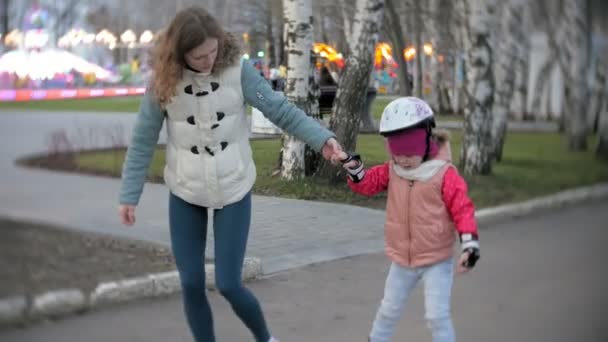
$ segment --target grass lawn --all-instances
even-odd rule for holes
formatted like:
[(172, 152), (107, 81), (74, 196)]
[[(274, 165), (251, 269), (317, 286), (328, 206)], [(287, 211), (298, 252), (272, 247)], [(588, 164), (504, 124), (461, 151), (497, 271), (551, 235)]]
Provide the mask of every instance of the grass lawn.
[[(495, 165), (492, 175), (468, 177), (469, 188), (471, 195), (479, 208), (514, 202), (557, 192), (566, 189), (608, 180), (608, 162), (596, 161), (592, 151), (577, 153), (567, 151), (564, 137), (553, 133), (509, 133), (505, 148), (503, 161)], [(256, 194), (323, 201), (340, 202), (376, 208), (383, 208), (385, 195), (368, 198), (353, 194), (344, 183), (330, 187), (325, 179), (312, 178), (291, 182), (283, 181), (270, 175), (275, 167), (280, 140), (257, 140), (252, 142), (258, 177), (254, 190)], [(125, 151), (82, 153), (76, 161), (82, 169), (99, 169), (118, 175)], [(382, 163), (387, 159), (382, 138), (377, 135), (359, 135), (358, 148), (367, 166)], [(164, 148), (158, 148), (149, 174), (155, 179), (161, 178), (164, 161)], [(452, 136), (453, 161), (458, 165), (460, 145), (460, 132), (454, 132)]]
[(103, 98), (80, 99), (48, 100), (21, 102), (0, 102), (0, 110), (8, 110), (12, 109), (25, 110), (63, 111), (105, 112), (137, 112), (142, 96), (127, 96), (123, 97)]
[[(66, 111), (97, 112), (128, 112), (137, 113), (142, 96), (128, 96), (126, 97), (104, 98), (82, 99), (53, 100), (20, 102), (0, 102), (0, 110), (8, 110), (12, 109), (23, 110)], [(379, 121), (383, 110), (391, 100), (383, 98), (375, 100), (372, 104), (372, 115), (375, 120)], [(462, 117), (454, 115), (449, 116), (441, 114), (438, 120), (462, 120)], [(247, 111), (250, 112), (250, 107)]]

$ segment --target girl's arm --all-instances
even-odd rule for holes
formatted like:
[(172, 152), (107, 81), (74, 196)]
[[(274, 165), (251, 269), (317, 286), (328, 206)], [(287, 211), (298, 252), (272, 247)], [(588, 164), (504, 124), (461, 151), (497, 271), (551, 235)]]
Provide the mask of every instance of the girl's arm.
[(473, 203), (467, 193), (467, 186), (465, 180), (460, 176), (455, 168), (450, 167), (444, 175), (442, 190), (443, 200), (450, 213), (460, 237), (461, 247), (462, 252), (458, 262), (458, 272), (461, 273), (473, 268), (480, 257), (479, 246), (479, 239), (475, 215), (475, 208)]
[(348, 172), (354, 171), (356, 176), (350, 175), (348, 178), (348, 184), (352, 191), (367, 196), (371, 196), (387, 190), (389, 181), (389, 170), (390, 165), (389, 162), (372, 167), (366, 170), (363, 169), (363, 165), (360, 161), (360, 164), (352, 169), (347, 168)]
[(465, 234), (471, 234), (477, 237), (478, 233), (475, 217), (475, 208), (473, 203), (468, 194), (467, 185), (465, 181), (454, 167), (449, 167), (444, 176), (442, 188), (442, 194), (444, 202), (455, 224), (457, 230), (460, 235)]

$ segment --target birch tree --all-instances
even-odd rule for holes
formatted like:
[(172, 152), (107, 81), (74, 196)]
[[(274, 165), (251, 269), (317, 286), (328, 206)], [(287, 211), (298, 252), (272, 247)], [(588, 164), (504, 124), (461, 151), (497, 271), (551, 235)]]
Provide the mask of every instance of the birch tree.
[(607, 97), (608, 89), (605, 77), (606, 73), (606, 63), (598, 60), (597, 69), (598, 67), (598, 73), (604, 76), (601, 88), (601, 94), (598, 95), (601, 96), (601, 100), (598, 100), (599, 104), (598, 129), (597, 133), (598, 137), (598, 142), (596, 148), (596, 156), (603, 159), (608, 160), (608, 99)]
[[(284, 12), (285, 38), (285, 52), (287, 60), (287, 74), (285, 94), (289, 101), (293, 103), (306, 112), (310, 113), (310, 104), (308, 100), (309, 91), (310, 53), (313, 42), (312, 7), (310, 0), (284, 0), (283, 4)], [(305, 143), (290, 135), (285, 135), (283, 139), (283, 143), (281, 151), (281, 177), (288, 180), (304, 177), (305, 163)]]
[(592, 91), (590, 107), (589, 111), (588, 128), (591, 132), (596, 132), (598, 127), (598, 123), (603, 105), (606, 100), (606, 70), (605, 65), (600, 56), (596, 59), (594, 83)]
[(563, 51), (565, 59), (565, 63), (567, 74), (565, 85), (565, 115), (567, 115), (566, 133), (568, 138), (568, 145), (571, 150), (578, 151), (587, 150), (587, 82), (586, 82), (588, 62), (589, 45), (587, 14), (587, 0), (570, 0), (564, 2), (564, 18), (565, 38)]
[(494, 85), (493, 64), (494, 54), (491, 36), (492, 31), (491, 27), (492, 19), (495, 9), (495, 3), (491, 0), (468, 0), (464, 2), (466, 18), (468, 18), (467, 33), (464, 40), (467, 53), (466, 68), (466, 92), (465, 123), (461, 154), (461, 161), (465, 174), (490, 174), (492, 169), (491, 158), (491, 124), (494, 93)]
[(596, 149), (596, 157), (603, 159), (608, 160), (608, 104), (605, 100), (602, 105), (602, 109), (600, 114), (598, 128), (598, 141)]
[(519, 59), (520, 48), (519, 44), (526, 39), (523, 30), (523, 20), (524, 4), (523, 0), (510, 0), (504, 3), (504, 8), (502, 12), (500, 26), (500, 39), (497, 40), (498, 44), (496, 63), (496, 91), (494, 101), (491, 135), (492, 149), (492, 154), (496, 161), (502, 160), (502, 154), (507, 128), (508, 115), (513, 97), (515, 85), (515, 72), (516, 66)]
[[(433, 14), (431, 17), (432, 19), (429, 25), (427, 25), (427, 29), (430, 42), (434, 50), (433, 54), (430, 58), (429, 69), (431, 77), (432, 87), (429, 99), (427, 101), (435, 113), (440, 113), (441, 79), (442, 77), (437, 57), (437, 53), (439, 44), (439, 27), (442, 23), (439, 22), (439, 10), (440, 0), (429, 0), (429, 9)], [(421, 50), (419, 57), (423, 57)]]
[[(345, 62), (344, 70), (341, 77), (332, 111), (333, 115), (330, 121), (330, 129), (336, 133), (337, 139), (342, 145), (345, 150), (355, 150), (360, 121), (360, 113), (364, 107), (370, 76), (372, 70), (374, 50), (377, 42), (380, 25), (384, 10), (384, 0), (357, 0), (355, 18), (353, 22), (351, 38), (351, 44), (352, 49)], [(329, 163), (323, 163), (322, 174), (336, 181), (341, 179), (339, 171)]]
[(386, 0), (386, 8), (384, 18), (386, 25), (383, 26), (383, 29), (390, 38), (393, 48), (394, 57), (398, 62), (399, 66), (397, 71), (398, 75), (399, 89), (399, 95), (406, 96), (412, 96), (412, 88), (409, 81), (409, 75), (408, 66), (404, 58), (403, 53), (406, 47), (405, 35), (403, 31), (400, 18), (400, 14), (394, 0)]
[(9, 32), (9, 16), (10, 0), (0, 0), (0, 33), (2, 38), (4, 38)]

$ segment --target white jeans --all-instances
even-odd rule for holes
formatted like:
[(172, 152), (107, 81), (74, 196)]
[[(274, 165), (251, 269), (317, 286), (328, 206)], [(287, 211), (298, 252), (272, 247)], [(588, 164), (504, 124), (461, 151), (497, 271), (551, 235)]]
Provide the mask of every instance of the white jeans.
[(455, 341), (454, 331), (451, 319), (451, 311), (450, 306), (454, 267), (452, 258), (430, 266), (415, 268), (408, 268), (392, 263), (386, 281), (383, 299), (376, 315), (370, 335), (370, 342), (389, 342), (394, 332), (395, 326), (400, 318), (410, 293), (415, 287), (421, 277), (424, 282), (425, 307), (427, 324), (433, 336), (433, 342), (451, 342)]

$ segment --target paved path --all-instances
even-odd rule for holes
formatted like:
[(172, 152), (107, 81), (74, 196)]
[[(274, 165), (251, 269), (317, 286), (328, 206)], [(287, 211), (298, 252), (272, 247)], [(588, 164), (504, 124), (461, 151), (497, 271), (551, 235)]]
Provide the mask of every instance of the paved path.
[[(453, 295), (454, 321), (459, 341), (478, 342), (503, 342), (524, 341), (547, 342), (608, 342), (608, 305), (606, 261), (608, 257), (608, 232), (606, 228), (608, 200), (599, 202), (545, 213), (492, 225), (481, 233), (482, 258), (478, 267), (469, 275), (456, 277)], [(261, 300), (273, 333), (284, 342), (344, 342), (365, 341), (375, 311), (381, 296), (384, 278), (388, 264), (383, 255), (372, 254), (291, 270), (250, 285)], [(94, 342), (118, 341), (143, 342), (192, 342), (182, 312), (180, 298), (174, 297), (165, 300), (135, 303), (86, 314), (53, 323), (38, 325), (26, 330), (11, 330), (0, 332), (0, 342), (41, 342), (45, 341)], [(209, 295), (214, 311), (218, 342), (253, 341), (224, 300), (214, 291)], [(425, 328), (422, 291), (416, 289), (394, 341), (432, 341)]]
[[(119, 223), (117, 212), (117, 199), (120, 183), (118, 179), (96, 177), (21, 168), (13, 162), (23, 156), (48, 151), (48, 142), (52, 132), (63, 131), (80, 147), (95, 148), (112, 146), (114, 141), (128, 141), (135, 116), (131, 114), (109, 113), (89, 113), (85, 114), (41, 112), (34, 113), (22, 112), (14, 113), (0, 112), (0, 215), (21, 219), (46, 222), (72, 228), (137, 238), (169, 245), (167, 210), (168, 190), (164, 185), (147, 184), (137, 212), (137, 224), (129, 229)], [(384, 215), (382, 211), (344, 205), (259, 196), (253, 196), (252, 228), (248, 254), (262, 258), (265, 274), (312, 263), (381, 250), (383, 245), (381, 235)], [(209, 238), (208, 247), (212, 254), (212, 242)]]

